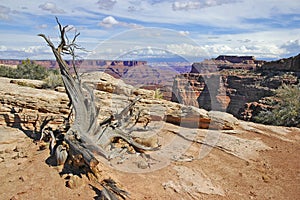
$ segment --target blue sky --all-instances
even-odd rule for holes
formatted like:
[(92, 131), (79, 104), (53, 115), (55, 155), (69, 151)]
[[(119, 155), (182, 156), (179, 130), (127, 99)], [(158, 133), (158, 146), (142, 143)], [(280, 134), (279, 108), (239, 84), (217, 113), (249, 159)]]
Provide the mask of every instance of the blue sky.
[(51, 38), (54, 42), (58, 42), (58, 31), (55, 16), (64, 24), (70, 25), (69, 37), (73, 35), (75, 30), (81, 34), (77, 42), (90, 52), (80, 53), (81, 57), (103, 59), (147, 57), (166, 57), (170, 54), (177, 55), (192, 61), (208, 58), (215, 57), (221, 54), (240, 55), (253, 55), (260, 59), (274, 60), (279, 58), (292, 56), (300, 53), (300, 1), (294, 0), (163, 0), (84, 0), (63, 1), (59, 0), (0, 0), (0, 58), (26, 59), (54, 59), (49, 48), (37, 34), (43, 33)]

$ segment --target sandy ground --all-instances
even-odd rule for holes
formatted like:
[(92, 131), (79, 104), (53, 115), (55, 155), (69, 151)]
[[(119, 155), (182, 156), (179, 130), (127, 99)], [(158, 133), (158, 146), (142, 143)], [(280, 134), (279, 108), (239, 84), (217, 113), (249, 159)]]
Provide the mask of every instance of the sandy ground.
[[(269, 150), (261, 150), (255, 158), (248, 159), (242, 159), (218, 148), (214, 148), (208, 155), (201, 159), (196, 159), (185, 161), (174, 161), (164, 168), (145, 173), (128, 173), (113, 169), (105, 166), (101, 172), (103, 176), (112, 176), (123, 188), (130, 193), (129, 199), (300, 199), (300, 130), (293, 128), (282, 128), (285, 134), (279, 133), (281, 129), (260, 126), (258, 130), (250, 129), (240, 137), (247, 139), (258, 139), (268, 146)], [(98, 199), (99, 190), (95, 188), (101, 188), (97, 183), (90, 181), (85, 176), (80, 179), (78, 186), (72, 189), (66, 186), (68, 175), (60, 176), (61, 167), (48, 166), (46, 161), (49, 156), (49, 149), (40, 150), (41, 143), (36, 143), (21, 131), (17, 129), (3, 126), (0, 130), (0, 192), (0, 199), (32, 199)], [(197, 158), (201, 144), (193, 143), (185, 154), (188, 157)]]

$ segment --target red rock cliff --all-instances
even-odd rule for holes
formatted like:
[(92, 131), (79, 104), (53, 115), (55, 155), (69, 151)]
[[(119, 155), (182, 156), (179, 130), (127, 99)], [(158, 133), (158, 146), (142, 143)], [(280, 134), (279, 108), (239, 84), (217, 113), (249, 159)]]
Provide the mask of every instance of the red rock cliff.
[[(194, 63), (190, 73), (177, 75), (174, 80), (173, 87), (172, 101), (194, 106), (210, 110), (217, 110), (226, 111), (241, 119), (251, 120), (254, 114), (265, 108), (264, 102), (266, 97), (272, 97), (274, 90), (283, 84), (298, 84), (300, 78), (299, 67), (300, 55), (287, 59), (281, 59), (284, 61), (280, 61), (269, 62), (261, 66), (252, 63), (248, 64), (242, 63), (232, 63), (220, 57), (219, 60), (206, 60), (200, 63)], [(236, 58), (229, 57), (233, 59), (238, 59)]]

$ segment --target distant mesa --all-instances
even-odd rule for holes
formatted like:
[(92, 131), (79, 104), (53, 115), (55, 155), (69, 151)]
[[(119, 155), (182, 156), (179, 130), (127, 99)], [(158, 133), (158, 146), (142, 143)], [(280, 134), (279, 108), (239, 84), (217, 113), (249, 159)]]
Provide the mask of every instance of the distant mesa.
[(255, 57), (253, 56), (235, 56), (225, 55), (221, 55), (219, 56), (214, 60), (221, 60), (228, 61), (232, 63), (255, 63), (256, 61)]
[(266, 62), (262, 60), (258, 60), (253, 56), (239, 56), (225, 55), (221, 55), (214, 59), (204, 60), (203, 62), (195, 63), (192, 66), (190, 74), (191, 73), (205, 73), (219, 71), (225, 69), (245, 69), (250, 70), (258, 68), (256, 67), (260, 67)]

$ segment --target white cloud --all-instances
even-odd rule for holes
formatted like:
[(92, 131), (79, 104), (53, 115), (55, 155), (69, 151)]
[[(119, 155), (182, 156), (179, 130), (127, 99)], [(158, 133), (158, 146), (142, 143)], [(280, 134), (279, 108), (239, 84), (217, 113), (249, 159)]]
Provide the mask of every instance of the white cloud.
[(3, 45), (0, 45), (0, 51), (7, 51), (7, 47)]
[(46, 24), (42, 24), (37, 27), (43, 29), (49, 28), (48, 27), (48, 25)]
[[(139, 57), (137, 56), (144, 57), (161, 58), (167, 56), (166, 52), (171, 52), (175, 54), (182, 53), (166, 47), (174, 42), (178, 43), (195, 44), (192, 40), (179, 34), (178, 31), (171, 30), (167, 29), (151, 28), (144, 28), (142, 29), (133, 29), (125, 31), (99, 44), (99, 48), (96, 48), (92, 57), (103, 58), (117, 58), (123, 55), (126, 56), (130, 55), (132, 56)], [(104, 50), (109, 49), (113, 50), (109, 54)], [(173, 47), (176, 49), (176, 46)], [(170, 53), (167, 54), (170, 55)]]
[(190, 34), (190, 32), (188, 31), (179, 31), (179, 34), (183, 36), (186, 36)]
[(212, 7), (224, 4), (233, 3), (237, 2), (237, 0), (200, 0), (196, 1), (177, 1), (172, 4), (172, 7), (174, 11), (181, 10), (186, 10), (199, 9), (203, 8)]
[(175, 54), (181, 55), (186, 57), (189, 58), (199, 58), (197, 59), (206, 58), (211, 58), (226, 54), (229, 55), (251, 55), (262, 58), (279, 58), (279, 55), (283, 54), (284, 50), (279, 47), (275, 45), (270, 44), (268, 45), (240, 45), (234, 46), (236, 45), (219, 44), (203, 45), (195, 46), (197, 45), (185, 44), (172, 44), (167, 46), (167, 49)]
[(262, 58), (279, 58), (279, 55), (283, 54), (284, 52), (281, 48), (275, 45), (270, 44), (268, 45), (261, 44), (255, 45), (249, 45), (233, 46), (218, 44), (214, 44), (216, 45), (209, 45), (205, 46), (205, 49), (210, 53), (211, 57), (215, 57), (222, 54), (235, 55), (251, 55)]
[(167, 46), (171, 51), (179, 53), (187, 56), (191, 56), (195, 57), (200, 56), (207, 55), (207, 58), (216, 57), (221, 54), (240, 55), (252, 55), (258, 58), (263, 58), (276, 59), (293, 55), (299, 54), (300, 50), (300, 34), (299, 36), (300, 29), (296, 29), (287, 31), (279, 29), (275, 30), (264, 31), (236, 34), (219, 34), (218, 37), (213, 37), (209, 35), (200, 35), (196, 38), (194, 38), (198, 45), (188, 45), (183, 43), (179, 44), (174, 44)]
[(300, 39), (296, 39), (298, 40), (291, 40), (282, 45), (281, 47), (287, 51), (288, 53), (293, 54), (299, 54), (300, 52)]
[(43, 9), (41, 10), (49, 11), (54, 14), (61, 14), (66, 12), (64, 10), (57, 7), (55, 3), (50, 2), (46, 2), (46, 3), (39, 5), (39, 8)]
[(104, 27), (109, 28), (115, 25), (119, 24), (119, 23), (114, 17), (110, 16), (106, 17), (99, 23), (99, 25)]
[(206, 58), (210, 57), (209, 54), (209, 53), (205, 47), (193, 45), (191, 44), (183, 43), (181, 44), (170, 44), (166, 46), (166, 49), (171, 52), (175, 54), (187, 57), (191, 57), (196, 58), (196, 57), (201, 58), (207, 57)]
[(0, 20), (9, 20), (9, 15), (11, 11), (12, 10), (8, 7), (0, 5)]
[(45, 45), (46, 46), (31, 46), (19, 48), (19, 47), (8, 48), (5, 46), (1, 45), (0, 47), (1, 57), (3, 59), (24, 59), (28, 58), (33, 59), (54, 59), (53, 55), (51, 52), (50, 48)]
[(49, 53), (51, 52), (49, 47), (45, 46), (31, 46), (24, 48), (20, 49), (20, 50), (25, 52), (26, 53), (30, 53), (34, 54), (39, 53)]
[(114, 26), (119, 26), (131, 28), (141, 28), (142, 26), (132, 23), (120, 22), (113, 17), (111, 16), (107, 16), (109, 17), (105, 17), (98, 25), (106, 28), (110, 28)]
[(98, 0), (97, 5), (98, 5), (100, 9), (111, 10), (117, 2), (116, 0)]
[(194, 1), (189, 1), (187, 2), (174, 2), (172, 6), (173, 10), (185, 10), (196, 9), (200, 8), (200, 4), (201, 6), (200, 2)]

